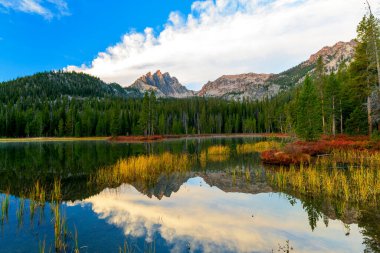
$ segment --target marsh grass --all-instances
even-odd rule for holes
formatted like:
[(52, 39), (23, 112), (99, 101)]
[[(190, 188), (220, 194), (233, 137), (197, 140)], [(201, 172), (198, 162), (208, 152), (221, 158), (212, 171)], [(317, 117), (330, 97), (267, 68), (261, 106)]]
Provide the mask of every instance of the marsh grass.
[(168, 174), (176, 172), (185, 172), (189, 171), (194, 159), (187, 154), (173, 154), (166, 152), (159, 155), (143, 155), (120, 159), (115, 165), (98, 170), (96, 174), (90, 178), (90, 183), (94, 183), (98, 185), (104, 185), (126, 183), (141, 181), (149, 185), (153, 185), (161, 174), (166, 173)]
[(36, 181), (36, 182), (33, 187), (29, 190), (29, 197), (30, 201), (29, 205), (30, 219), (32, 224), (37, 211), (39, 211), (40, 217), (39, 215), (40, 221), (43, 219), (44, 209), (46, 201), (46, 191), (45, 189), (40, 182), (41, 181)]
[(199, 160), (201, 168), (205, 168), (207, 164), (207, 153), (206, 151), (202, 151), (199, 157)]
[(207, 149), (207, 154), (210, 155), (220, 155), (229, 156), (231, 151), (230, 147), (221, 145), (214, 145), (216, 146), (212, 146)]
[[(69, 230), (66, 217), (63, 213), (62, 198), (61, 188), (62, 188), (60, 180), (56, 179), (54, 181), (52, 190), (47, 193), (44, 186), (38, 181), (32, 187), (21, 194), (17, 201), (16, 215), (18, 228), (22, 227), (25, 213), (26, 211), (26, 203), (29, 203), (29, 207), (31, 226), (34, 227), (35, 215), (38, 210), (40, 215), (39, 224), (41, 224), (44, 218), (47, 196), (51, 197), (50, 208), (52, 219), (51, 221), (54, 227), (54, 245), (51, 245), (49, 253), (53, 251), (58, 253), (69, 252), (79, 253), (80, 252), (78, 244), (78, 234), (76, 228), (73, 235)], [(10, 190), (0, 198), (0, 224), (2, 228), (3, 223), (8, 220), (8, 215), (10, 203)], [(38, 252), (46, 252), (46, 238), (43, 240), (39, 240), (38, 247)], [(29, 200), (27, 202), (24, 196), (28, 196)]]
[(341, 150), (333, 150), (331, 153), (332, 159), (324, 158), (329, 162), (334, 161), (338, 163), (345, 164), (349, 164), (350, 166), (363, 167), (369, 167), (373, 168), (376, 167), (380, 167), (380, 152), (376, 151), (362, 150), (343, 150), (339, 149)]
[(279, 149), (283, 146), (282, 145), (280, 142), (272, 141), (266, 141), (262, 142), (252, 143), (241, 144), (237, 145), (236, 149), (237, 153), (238, 154), (239, 154), (260, 153), (267, 150)]
[(199, 157), (199, 160), (201, 168), (205, 168), (207, 164), (207, 161), (214, 162), (222, 162), (227, 161), (230, 157), (231, 151), (230, 147), (221, 145), (216, 145), (214, 146), (208, 147), (207, 149), (202, 151)]
[(68, 236), (68, 230), (65, 216), (63, 214), (62, 216), (61, 205), (62, 198), (61, 191), (61, 182), (58, 180), (54, 180), (53, 190), (51, 194), (51, 209), (53, 214), (54, 220), (54, 239), (55, 251), (58, 252), (65, 252), (67, 247), (66, 241)]
[(0, 204), (1, 208), (1, 212), (0, 219), (1, 224), (5, 224), (3, 223), (8, 220), (9, 213), (10, 199), (9, 193), (6, 193), (2, 200), (1, 200)]
[(145, 244), (144, 249), (141, 249), (136, 246), (130, 245), (129, 244), (126, 240), (123, 245), (124, 246), (119, 246), (119, 253), (133, 253), (137, 252), (152, 253), (156, 253), (156, 245), (155, 241), (148, 243)]
[(123, 246), (121, 247), (120, 245), (119, 249), (119, 253), (134, 253), (135, 251), (133, 247), (129, 246), (128, 242), (125, 241)]
[(39, 251), (37, 252), (41, 253), (45, 253), (46, 245), (46, 239), (42, 240), (44, 241), (39, 241)]
[(245, 178), (247, 182), (250, 182), (251, 180), (251, 173), (248, 167), (247, 169), (246, 167), (245, 172)]
[(22, 197), (20, 197), (18, 201), (18, 207), (17, 205), (16, 215), (17, 219), (18, 227), (22, 227), (24, 218), (25, 206), (25, 199)]
[[(310, 164), (306, 167), (301, 164), (300, 167), (290, 166), (290, 168), (284, 167), (268, 171), (267, 176), (270, 182), (278, 188), (283, 190), (290, 189), (306, 195), (315, 196), (321, 196), (340, 199), (349, 202), (374, 205), (378, 204), (378, 199), (380, 195), (380, 175), (378, 154), (372, 154), (365, 151), (334, 151), (331, 156), (319, 158), (314, 164)], [(344, 168), (338, 168), (337, 162), (345, 162)]]

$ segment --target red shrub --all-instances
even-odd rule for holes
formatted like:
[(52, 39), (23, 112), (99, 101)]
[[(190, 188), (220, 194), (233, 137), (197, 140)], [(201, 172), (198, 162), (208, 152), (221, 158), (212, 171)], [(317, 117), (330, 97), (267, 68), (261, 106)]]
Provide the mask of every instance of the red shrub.
[(268, 164), (283, 165), (298, 164), (305, 163), (309, 163), (310, 161), (310, 155), (305, 154), (301, 153), (288, 153), (281, 151), (274, 150), (271, 150), (261, 153), (261, 158), (263, 162)]

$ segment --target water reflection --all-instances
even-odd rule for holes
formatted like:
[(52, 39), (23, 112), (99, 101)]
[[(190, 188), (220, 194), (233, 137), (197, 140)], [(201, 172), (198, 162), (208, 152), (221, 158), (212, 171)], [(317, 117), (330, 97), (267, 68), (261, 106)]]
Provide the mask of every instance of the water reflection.
[(329, 220), (329, 227), (325, 227), (321, 221), (316, 229), (312, 232), (307, 222), (308, 218), (300, 203), (291, 206), (286, 198), (281, 197), (277, 194), (266, 193), (257, 195), (238, 193), (227, 193), (216, 187), (211, 187), (200, 177), (191, 178), (179, 188), (180, 189), (169, 198), (153, 199), (148, 198), (130, 185), (123, 185), (116, 189), (108, 189), (95, 196), (89, 198), (83, 201), (92, 205), (93, 211), (108, 222), (122, 228), (126, 236), (145, 237), (152, 242), (158, 234), (167, 242), (169, 248), (174, 252), (189, 246), (192, 252), (202, 251), (209, 252), (269, 252), (277, 247), (278, 243), (290, 240), (297, 252), (358, 252), (363, 251), (362, 241), (358, 226), (353, 224), (350, 228), (350, 236), (345, 236), (343, 223), (339, 221)]
[[(310, 194), (292, 188), (278, 187), (278, 180), (273, 180), (274, 174), (285, 176), (284, 171), (265, 168), (260, 164), (259, 156), (255, 151), (269, 145), (277, 145), (273, 142), (259, 143), (253, 139), (220, 139), (200, 140), (189, 140), (150, 144), (113, 144), (105, 142), (77, 143), (0, 144), (0, 219), (1, 225), (0, 252), (37, 252), (42, 243), (46, 245), (47, 251), (61, 247), (65, 250), (79, 248), (81, 252), (116, 252), (125, 243), (134, 247), (138, 253), (152, 246), (158, 252), (267, 252), (276, 251), (288, 241), (296, 252), (379, 252), (380, 220), (378, 206), (352, 204), (338, 197)], [(58, 193), (56, 182), (60, 182), (59, 201), (51, 202)], [(301, 175), (295, 170), (287, 179)], [(75, 227), (79, 231), (76, 238)]]

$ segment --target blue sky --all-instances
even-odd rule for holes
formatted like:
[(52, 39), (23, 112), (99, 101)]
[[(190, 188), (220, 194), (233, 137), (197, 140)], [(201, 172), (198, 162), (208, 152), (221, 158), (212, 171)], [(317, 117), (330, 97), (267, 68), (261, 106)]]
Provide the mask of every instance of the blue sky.
[[(160, 31), (165, 23), (171, 11), (176, 10), (185, 13), (190, 12), (191, 1), (169, 0), (160, 1), (154, 0), (135, 1), (129, 0), (114, 0), (110, 1), (98, 0), (69, 0), (67, 4), (69, 13), (61, 14), (51, 5), (52, 17), (40, 14), (27, 12), (2, 6), (0, 0), (0, 81), (6, 80), (40, 71), (55, 69), (61, 69), (71, 64), (78, 65), (89, 62), (101, 51), (120, 40), (122, 35), (132, 30), (141, 31), (148, 26)], [(42, 7), (48, 4), (41, 3)]]
[[(356, 37), (356, 26), (366, 11), (362, 0), (181, 0), (146, 0), (142, 1), (120, 0), (0, 0), (0, 82), (40, 71), (61, 69), (87, 73), (99, 77), (107, 82), (116, 82), (128, 87), (139, 76), (159, 69), (163, 72), (168, 72), (189, 88), (197, 90), (205, 83), (226, 74), (238, 74), (251, 72), (262, 73), (278, 73), (298, 64), (326, 45), (332, 45), (339, 41), (348, 41)], [(374, 10), (380, 10), (380, 1), (371, 0)]]

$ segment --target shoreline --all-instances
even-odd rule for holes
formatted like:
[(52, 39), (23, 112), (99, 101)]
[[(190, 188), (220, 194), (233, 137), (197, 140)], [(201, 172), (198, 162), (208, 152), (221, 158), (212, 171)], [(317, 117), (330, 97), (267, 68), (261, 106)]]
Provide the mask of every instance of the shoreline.
[(261, 134), (200, 134), (166, 135), (141, 136), (125, 136), (111, 137), (107, 140), (113, 143), (141, 143), (158, 142), (174, 140), (191, 139), (196, 139), (219, 138), (266, 138), (270, 137), (275, 138), (289, 138), (291, 135), (283, 134), (276, 134), (272, 133), (272, 134), (263, 133)]
[(86, 141), (106, 141), (110, 138), (108, 137), (34, 137), (30, 138), (0, 138), (0, 143), (23, 143), (42, 142), (65, 142)]
[(135, 143), (158, 142), (172, 140), (191, 139), (200, 138), (204, 139), (209, 138), (265, 138), (271, 137), (274, 138), (288, 138), (291, 136), (286, 134), (266, 133), (259, 133), (257, 134), (207, 134), (169, 135), (138, 136), (137, 135), (129, 136), (105, 137), (43, 137), (21, 138), (0, 138), (0, 143), (21, 143), (44, 142), (65, 142), (88, 141), (108, 141), (112, 143)]

